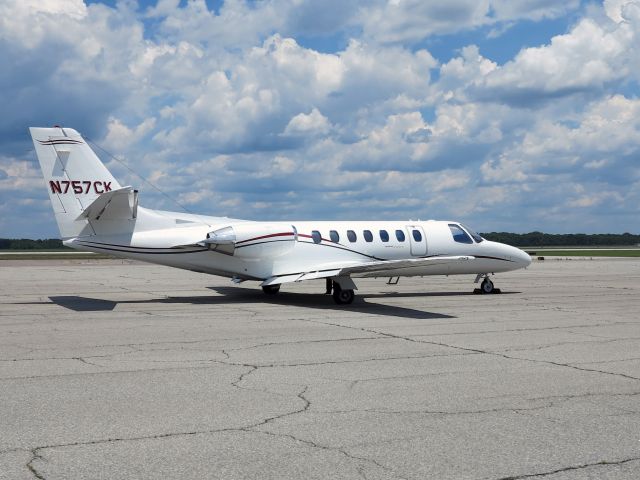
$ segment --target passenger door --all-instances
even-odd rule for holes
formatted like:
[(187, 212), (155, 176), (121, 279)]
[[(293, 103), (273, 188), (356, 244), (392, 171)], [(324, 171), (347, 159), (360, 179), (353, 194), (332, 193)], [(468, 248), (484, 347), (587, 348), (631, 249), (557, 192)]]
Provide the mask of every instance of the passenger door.
[(420, 226), (410, 225), (406, 227), (409, 238), (410, 244), (411, 255), (416, 256), (423, 256), (427, 255), (427, 241), (426, 236), (422, 227)]

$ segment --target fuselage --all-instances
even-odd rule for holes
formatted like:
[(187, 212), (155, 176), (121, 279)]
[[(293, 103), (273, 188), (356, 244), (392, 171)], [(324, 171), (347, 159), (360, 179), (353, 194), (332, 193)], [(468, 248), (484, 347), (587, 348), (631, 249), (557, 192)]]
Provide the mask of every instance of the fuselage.
[[(262, 280), (275, 276), (303, 272), (328, 270), (337, 265), (361, 264), (368, 262), (466, 255), (473, 258), (463, 264), (433, 264), (390, 270), (383, 273), (358, 273), (353, 277), (380, 276), (412, 276), (497, 273), (527, 267), (531, 261), (529, 255), (515, 247), (485, 240), (458, 222), (450, 221), (321, 221), (261, 222), (147, 210), (141, 207), (134, 232), (124, 235), (98, 235), (88, 238), (78, 237), (66, 242), (70, 247), (93, 251), (196, 271), (240, 279)], [(223, 232), (223, 236), (232, 233), (234, 238), (226, 244), (206, 243), (202, 241), (220, 236), (212, 232)]]

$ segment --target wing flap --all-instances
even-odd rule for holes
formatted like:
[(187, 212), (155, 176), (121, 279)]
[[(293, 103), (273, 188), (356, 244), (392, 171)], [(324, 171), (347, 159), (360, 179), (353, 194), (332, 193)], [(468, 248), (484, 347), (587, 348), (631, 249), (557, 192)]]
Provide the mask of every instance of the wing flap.
[(278, 275), (269, 278), (260, 285), (265, 286), (277, 284), (332, 277), (349, 276), (353, 274), (368, 273), (379, 273), (383, 277), (385, 272), (389, 272), (400, 269), (422, 267), (431, 265), (456, 264), (472, 260), (476, 257), (470, 256), (447, 256), (445, 257), (436, 257), (394, 260), (377, 261), (358, 264), (351, 262), (341, 265), (331, 264), (332, 268), (322, 269), (312, 271)]
[(335, 276), (339, 276), (341, 269), (334, 269), (336, 270), (322, 271), (318, 271), (306, 273), (300, 276), (296, 281), (301, 281), (315, 279), (331, 277)]
[(341, 275), (349, 275), (359, 273), (373, 273), (378, 272), (383, 273), (386, 271), (409, 268), (423, 267), (431, 265), (456, 264), (474, 259), (476, 257), (468, 256), (449, 256), (447, 257), (436, 257), (396, 260), (381, 261), (375, 262), (369, 262), (364, 264), (342, 268), (340, 272)]
[(293, 282), (297, 281), (303, 274), (297, 273), (296, 274), (275, 276), (271, 277), (264, 281), (260, 285), (262, 286), (277, 285), (277, 284)]

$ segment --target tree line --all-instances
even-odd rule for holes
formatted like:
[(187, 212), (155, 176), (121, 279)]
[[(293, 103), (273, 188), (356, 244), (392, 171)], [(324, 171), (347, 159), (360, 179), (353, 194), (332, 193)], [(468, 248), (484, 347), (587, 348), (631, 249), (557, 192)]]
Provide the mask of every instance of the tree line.
[(635, 246), (640, 244), (640, 235), (636, 235), (628, 233), (618, 234), (549, 234), (535, 231), (534, 232), (519, 234), (504, 232), (494, 232), (480, 234), (488, 240), (504, 243), (515, 246), (541, 247), (562, 246)]
[(68, 247), (63, 246), (61, 239), (40, 239), (36, 240), (28, 239), (14, 239), (0, 238), (0, 250), (40, 250), (63, 249), (68, 249)]
[[(533, 232), (521, 234), (502, 232), (493, 232), (480, 234), (488, 240), (495, 241), (515, 246), (541, 247), (560, 246), (629, 246), (640, 245), (640, 236), (628, 233), (618, 234), (550, 234), (539, 232)], [(64, 247), (60, 239), (12, 239), (0, 238), (0, 250), (33, 250), (56, 249), (68, 249)]]

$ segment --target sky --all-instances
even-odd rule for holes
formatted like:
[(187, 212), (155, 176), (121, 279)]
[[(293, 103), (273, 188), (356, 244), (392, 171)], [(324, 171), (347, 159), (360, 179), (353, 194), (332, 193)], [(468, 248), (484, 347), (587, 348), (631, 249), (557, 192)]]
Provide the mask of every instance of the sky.
[[(160, 0), (156, 1), (2, 0), (0, 12), (0, 237), (46, 238), (59, 236), (27, 127), (61, 125), (74, 128), (103, 150), (95, 150), (123, 185), (137, 186), (144, 207), (200, 213), (258, 220), (414, 220), (441, 219), (462, 221), (479, 231), (574, 233), (640, 233), (640, 0), (447, 0), (322, 0)], [(129, 167), (149, 182), (130, 174)]]

